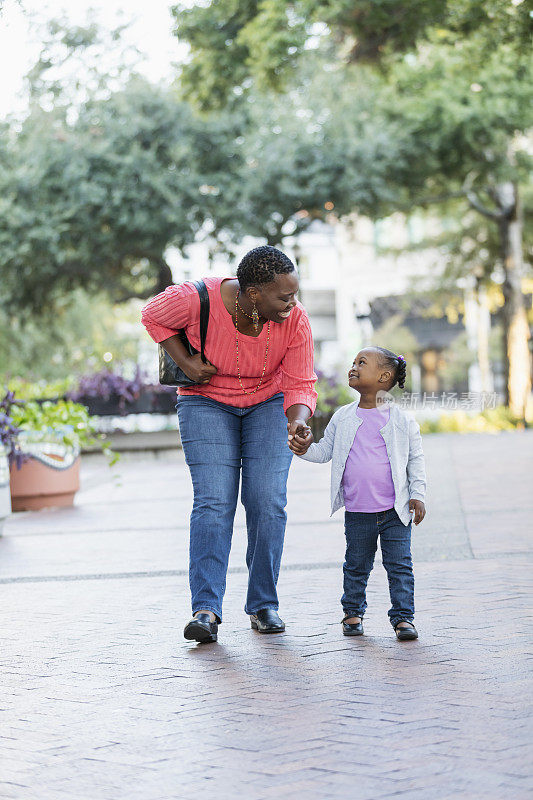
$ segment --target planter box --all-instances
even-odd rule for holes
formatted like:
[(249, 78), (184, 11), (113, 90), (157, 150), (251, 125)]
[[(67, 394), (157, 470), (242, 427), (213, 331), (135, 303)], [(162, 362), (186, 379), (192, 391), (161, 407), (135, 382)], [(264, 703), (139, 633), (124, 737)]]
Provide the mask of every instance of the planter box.
[(18, 470), (15, 465), (11, 469), (11, 496), (12, 508), (14, 512), (20, 511), (37, 510), (48, 507), (64, 507), (73, 505), (74, 497), (80, 486), (79, 475), (80, 457), (67, 469), (58, 469), (46, 465), (31, 456)]
[(97, 416), (123, 416), (131, 412), (127, 409), (134, 403), (121, 403), (121, 398), (117, 395), (113, 395), (106, 399), (98, 397), (84, 396), (76, 398), (76, 401), (87, 407), (89, 414)]
[(72, 506), (75, 494), (80, 487), (79, 472), (80, 464), (79, 451), (75, 451), (49, 443), (43, 443), (41, 454), (35, 452), (26, 459), (19, 470), (14, 463), (10, 470), (10, 484), (12, 511), (18, 511), (37, 510), (48, 507), (59, 507)]
[(151, 413), (170, 414), (176, 414), (176, 406), (177, 400), (176, 389), (170, 392), (153, 392), (151, 395)]
[(106, 399), (96, 397), (82, 396), (75, 400), (88, 408), (89, 414), (97, 416), (124, 416), (128, 414), (151, 413), (157, 413), (170, 414), (175, 412), (176, 398), (175, 392), (158, 392), (142, 391), (138, 397), (130, 402), (125, 402), (117, 395), (113, 395)]

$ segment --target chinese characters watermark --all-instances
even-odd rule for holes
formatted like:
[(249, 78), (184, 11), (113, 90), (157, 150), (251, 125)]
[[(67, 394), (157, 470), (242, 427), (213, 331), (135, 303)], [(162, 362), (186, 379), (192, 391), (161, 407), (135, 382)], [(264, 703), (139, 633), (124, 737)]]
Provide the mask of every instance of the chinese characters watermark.
[(389, 392), (379, 392), (378, 405), (389, 405), (393, 403), (404, 409), (414, 411), (429, 410), (462, 411), (482, 411), (496, 408), (498, 401), (498, 396), (496, 392), (442, 392), (438, 393), (432, 392), (404, 392), (397, 399)]

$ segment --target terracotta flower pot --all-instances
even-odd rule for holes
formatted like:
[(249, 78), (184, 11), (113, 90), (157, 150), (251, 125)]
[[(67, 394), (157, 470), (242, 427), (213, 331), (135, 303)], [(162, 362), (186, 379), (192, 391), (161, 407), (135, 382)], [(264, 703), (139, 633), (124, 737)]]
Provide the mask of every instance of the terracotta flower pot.
[(57, 507), (72, 506), (75, 494), (78, 490), (80, 485), (79, 475), (80, 459), (78, 454), (56, 452), (52, 454), (48, 452), (45, 456), (31, 455), (18, 470), (16, 465), (12, 465), (10, 471), (10, 479), (12, 510), (17, 511), (37, 510), (47, 507)]

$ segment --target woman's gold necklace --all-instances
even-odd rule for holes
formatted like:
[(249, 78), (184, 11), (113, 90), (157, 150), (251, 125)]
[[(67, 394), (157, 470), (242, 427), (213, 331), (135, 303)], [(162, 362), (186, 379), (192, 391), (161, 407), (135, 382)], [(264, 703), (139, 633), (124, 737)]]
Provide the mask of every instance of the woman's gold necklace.
[(254, 319), (252, 315), (250, 315), (246, 312), (245, 312), (238, 301), (239, 296), (239, 292), (237, 292), (237, 296), (236, 301), (237, 299), (237, 305), (238, 309), (242, 314), (248, 318), (253, 320)]
[[(267, 330), (267, 334), (264, 363), (262, 373), (258, 384), (251, 392), (246, 390), (243, 385), (240, 372), (239, 353), (239, 342), (238, 319), (238, 311), (240, 307), (238, 300), (239, 294), (237, 292), (235, 304), (235, 319), (236, 341), (236, 349), (237, 371), (240, 386), (243, 392), (248, 395), (252, 395), (255, 394), (262, 384), (266, 370), (268, 352), (269, 346), (270, 330), (271, 320), (268, 321)], [(246, 312), (242, 312), (247, 316)]]
[(251, 316), (246, 312), (244, 310), (238, 302), (240, 294), (240, 290), (239, 290), (236, 297), (237, 305), (238, 309), (240, 310), (242, 314), (253, 321), (254, 330), (257, 332), (259, 328), (259, 316), (255, 302), (253, 308)]

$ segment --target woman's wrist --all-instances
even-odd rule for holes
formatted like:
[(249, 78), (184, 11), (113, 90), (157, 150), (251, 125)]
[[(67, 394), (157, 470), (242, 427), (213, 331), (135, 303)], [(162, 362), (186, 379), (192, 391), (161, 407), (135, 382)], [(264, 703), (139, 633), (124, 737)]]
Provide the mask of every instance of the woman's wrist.
[(297, 421), (306, 424), (308, 420), (312, 415), (311, 409), (307, 406), (303, 404), (295, 404), (286, 409), (286, 414), (289, 425)]
[(176, 364), (180, 369), (184, 369), (189, 363), (192, 357), (179, 336), (176, 334), (161, 342), (160, 343)]

